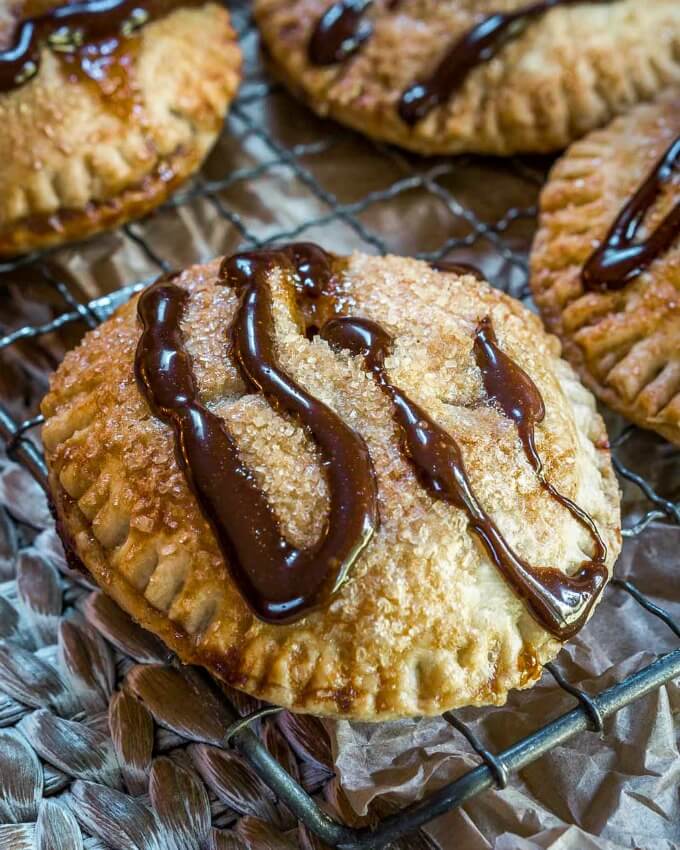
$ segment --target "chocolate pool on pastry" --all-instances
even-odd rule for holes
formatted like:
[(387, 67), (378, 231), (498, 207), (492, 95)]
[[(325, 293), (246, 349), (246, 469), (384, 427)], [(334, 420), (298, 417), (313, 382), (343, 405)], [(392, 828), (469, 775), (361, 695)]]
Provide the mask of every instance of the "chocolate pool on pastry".
[(524, 307), (464, 270), (437, 270), (420, 261), (399, 257), (337, 256), (306, 242), (233, 256), (160, 279), (83, 340), (58, 369), (43, 405), (45, 443), (53, 498), (66, 545), (106, 591), (141, 624), (158, 634), (184, 661), (198, 663), (239, 689), (294, 710), (369, 720), (438, 713), (457, 706), (502, 703), (511, 688), (530, 686), (564, 642), (585, 624), (602, 594), (620, 546), (618, 495), (604, 428), (591, 397), (559, 355), (559, 344)]

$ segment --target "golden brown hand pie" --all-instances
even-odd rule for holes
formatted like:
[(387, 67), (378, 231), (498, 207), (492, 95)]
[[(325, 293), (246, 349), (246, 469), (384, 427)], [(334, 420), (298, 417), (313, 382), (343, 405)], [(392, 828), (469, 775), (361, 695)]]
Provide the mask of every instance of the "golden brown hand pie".
[(319, 114), (327, 115), (369, 135), (426, 154), (472, 151), (497, 154), (552, 151), (560, 148), (638, 102), (652, 98), (664, 85), (680, 81), (680, 4), (675, 0), (596, 0), (589, 2), (558, 0), (558, 4), (522, 0), (350, 0), (254, 0), (255, 16), (276, 72)]
[[(55, 19), (69, 7), (52, 1), (4, 3), (5, 13), (0, 24), (0, 116), (0, 254), (8, 255), (84, 237), (144, 214), (163, 201), (175, 187), (197, 169), (219, 133), (228, 106), (236, 90), (240, 73), (240, 53), (227, 11), (219, 4), (171, 0), (119, 1), (111, 11)], [(7, 50), (23, 43), (29, 32), (33, 20), (32, 46), (13, 61)], [(146, 10), (148, 21), (138, 18)], [(132, 31), (133, 11), (137, 21)]]
[[(608, 405), (643, 427), (652, 428), (673, 442), (680, 443), (680, 95), (676, 89), (662, 96), (653, 104), (641, 105), (605, 128), (574, 144), (556, 164), (541, 197), (539, 227), (531, 258), (533, 292), (548, 327), (562, 338), (566, 354), (588, 386)], [(631, 241), (623, 233), (637, 213), (644, 213)], [(594, 268), (600, 254), (605, 261), (605, 268)], [(617, 240), (623, 261), (615, 264)]]
[(509, 688), (530, 686), (540, 675), (540, 667), (586, 619), (605, 585), (620, 546), (618, 495), (604, 428), (591, 397), (559, 355), (559, 344), (521, 304), (468, 275), (437, 271), (420, 261), (399, 257), (337, 256), (303, 245), (197, 266), (151, 287), (84, 340), (59, 367), (44, 403), (44, 441), (58, 523), (66, 545), (120, 605), (188, 661), (198, 663), (245, 692), (300, 711), (370, 720), (441, 712), (455, 706), (504, 702)]

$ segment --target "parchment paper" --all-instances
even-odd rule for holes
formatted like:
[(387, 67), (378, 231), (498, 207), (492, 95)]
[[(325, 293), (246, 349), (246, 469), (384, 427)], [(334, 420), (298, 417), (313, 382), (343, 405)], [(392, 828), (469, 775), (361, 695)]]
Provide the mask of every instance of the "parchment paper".
[[(459, 811), (441, 818), (428, 829), (444, 848), (510, 850), (570, 850), (634, 848), (641, 850), (677, 850), (680, 846), (680, 680), (629, 706), (605, 723), (605, 734), (584, 733), (552, 751), (512, 780), (506, 791), (484, 793)], [(375, 725), (340, 722), (334, 725), (336, 762), (345, 792), (356, 812), (364, 814), (370, 802), (383, 795), (401, 805), (418, 799), (480, 762), (465, 740), (442, 719), (424, 719)], [(568, 679), (592, 693), (610, 686), (650, 662), (656, 654), (676, 648), (679, 643), (667, 626), (641, 609), (624, 590), (610, 589), (588, 626), (562, 651), (557, 663)], [(680, 616), (680, 582), (677, 575), (680, 529), (656, 524), (639, 538), (627, 541), (615, 574), (635, 580), (637, 587), (676, 616)], [(513, 694), (503, 708), (459, 712), (493, 749), (501, 749), (572, 707), (574, 703), (547, 674), (533, 691)]]

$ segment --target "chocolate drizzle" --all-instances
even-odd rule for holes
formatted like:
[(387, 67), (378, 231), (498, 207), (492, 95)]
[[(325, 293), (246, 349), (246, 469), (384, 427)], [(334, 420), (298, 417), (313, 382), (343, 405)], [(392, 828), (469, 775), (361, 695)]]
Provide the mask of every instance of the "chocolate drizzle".
[(479, 325), (475, 336), (474, 349), (475, 360), (480, 370), (488, 400), (498, 406), (507, 418), (515, 423), (527, 459), (544, 489), (569, 512), (591, 535), (594, 546), (594, 555), (591, 564), (604, 565), (608, 551), (591, 517), (570, 499), (562, 494), (545, 478), (543, 464), (535, 444), (535, 428), (544, 420), (545, 414), (544, 402), (538, 389), (528, 374), (499, 348), (490, 318), (486, 317)]
[[(460, 88), (470, 71), (480, 64), (493, 58), (509, 40), (516, 38), (528, 24), (554, 7), (581, 3), (585, 0), (540, 0), (521, 7), (513, 12), (491, 14), (479, 22), (454, 43), (429, 77), (421, 82), (416, 82), (404, 91), (399, 101), (398, 112), (404, 122), (413, 126), (435, 108), (443, 103)], [(590, 2), (609, 3), (615, 0), (590, 0)]]
[[(535, 619), (545, 628), (561, 640), (567, 639), (582, 627), (596, 599), (606, 583), (607, 571), (604, 561), (606, 549), (590, 518), (586, 523), (596, 539), (597, 554), (593, 560), (582, 566), (574, 576), (569, 576), (554, 568), (534, 569), (515, 553), (477, 499), (467, 474), (461, 450), (456, 440), (433, 421), (425, 411), (389, 380), (385, 365), (393, 341), (384, 329), (370, 320), (355, 318), (338, 318), (327, 323), (320, 335), (333, 346), (363, 357), (366, 368), (392, 402), (394, 417), (399, 428), (401, 449), (414, 465), (420, 483), (434, 495), (465, 511), (472, 527), (494, 563), (514, 590), (526, 603)], [(499, 369), (492, 363), (488, 368), (489, 382), (495, 387), (510, 374), (516, 382), (515, 389), (522, 399), (511, 410), (536, 412), (537, 401), (543, 407), (539, 392), (525, 373), (504, 355), (503, 366)], [(485, 352), (490, 329), (489, 323), (482, 323), (475, 339), (475, 348)], [(550, 492), (571, 510), (571, 502), (546, 485)], [(502, 396), (504, 402), (510, 402), (514, 390), (507, 388)], [(575, 515), (580, 520), (588, 516), (577, 507)], [(530, 432), (533, 446), (533, 426), (528, 426), (525, 435)], [(514, 421), (523, 421), (523, 416), (513, 414)], [(532, 388), (527, 404), (522, 400)]]
[[(198, 0), (88, 0), (84, 2), (62, 5), (42, 15), (21, 21), (18, 26), (13, 45), (0, 53), (0, 92), (7, 92), (25, 83), (38, 72), (42, 47), (47, 45), (59, 53), (72, 56), (94, 43), (112, 39), (116, 42), (131, 35), (138, 28), (149, 21), (167, 14), (176, 7), (191, 5)], [(94, 61), (90, 51), (86, 51), (85, 61), (90, 64)], [(110, 55), (115, 45), (110, 45), (104, 55)]]
[(398, 104), (398, 114), (405, 123), (412, 126), (449, 98), (462, 85), (470, 71), (480, 64), (493, 58), (508, 41), (520, 34), (528, 23), (554, 6), (579, 2), (584, 0), (541, 0), (511, 12), (490, 14), (470, 29), (450, 47), (431, 75), (423, 81), (414, 83), (403, 92)]
[(231, 348), (247, 387), (263, 394), (275, 409), (301, 423), (316, 441), (327, 476), (330, 494), (329, 515), (318, 543), (301, 550), (285, 541), (267, 499), (240, 458), (238, 448), (222, 420), (201, 404), (180, 324), (189, 293), (170, 279), (161, 279), (141, 295), (138, 309), (144, 330), (137, 349), (136, 374), (141, 389), (155, 415), (174, 428), (178, 461), (215, 533), (239, 589), (257, 615), (270, 622), (291, 622), (328, 599), (366, 546), (377, 525), (377, 488), (370, 457), (363, 441), (336, 414), (289, 377), (277, 362), (270, 274), (278, 269), (289, 307), (304, 331), (320, 326), (320, 336), (332, 346), (362, 358), (365, 367), (391, 402), (402, 451), (414, 466), (419, 482), (432, 494), (466, 512), (472, 528), (497, 568), (541, 625), (563, 641), (580, 629), (607, 580), (606, 548), (591, 517), (547, 482), (535, 443), (534, 429), (546, 415), (541, 395), (529, 376), (499, 348), (489, 318), (480, 322), (473, 347), (488, 399), (515, 423), (528, 460), (545, 490), (569, 511), (591, 533), (596, 553), (571, 577), (552, 567), (534, 569), (515, 553), (477, 499), (469, 479), (459, 443), (389, 379), (385, 363), (394, 342), (386, 330), (369, 319), (338, 316), (333, 258), (316, 245), (300, 243), (269, 251), (240, 254), (223, 261), (220, 279), (239, 294), (239, 306), (230, 332)]
[[(399, 116), (406, 124), (413, 126), (435, 108), (443, 103), (461, 87), (471, 70), (494, 57), (507, 42), (515, 38), (536, 18), (557, 6), (583, 4), (586, 0), (539, 0), (511, 12), (490, 14), (470, 29), (451, 46), (429, 77), (408, 87), (402, 94), (397, 107)], [(312, 65), (327, 66), (343, 61), (356, 52), (373, 33), (373, 24), (363, 16), (373, 4), (373, 0), (336, 0), (318, 22), (308, 43), (308, 59)], [(589, 0), (594, 3), (610, 3), (616, 0)], [(396, 4), (392, 1), (388, 6), (391, 10)]]
[(364, 18), (365, 13), (372, 4), (374, 0), (336, 0), (320, 19), (312, 33), (308, 46), (308, 58), (311, 63), (318, 66), (328, 66), (342, 61), (357, 51), (366, 39), (370, 37), (373, 31), (372, 24)]
[(240, 457), (237, 445), (221, 419), (202, 405), (180, 327), (188, 293), (170, 280), (161, 280), (143, 293), (139, 302), (139, 315), (144, 327), (137, 354), (136, 372), (140, 387), (155, 415), (174, 428), (178, 461), (217, 537), (241, 593), (259, 617), (269, 622), (288, 622), (305, 615), (335, 591), (372, 536), (378, 522), (376, 484), (370, 456), (362, 438), (349, 428), (332, 410), (305, 391), (278, 364), (275, 352), (272, 298), (267, 281), (268, 273), (277, 265), (290, 280), (296, 272), (288, 252), (270, 252), (238, 255), (226, 260), (220, 273), (224, 282), (239, 292), (240, 304), (231, 333), (234, 353), (246, 385), (262, 392), (274, 408), (298, 420), (315, 439), (326, 472), (330, 495), (329, 515), (318, 542), (302, 550), (286, 542), (267, 499)]
[(620, 212), (602, 243), (589, 258), (583, 268), (581, 278), (586, 290), (614, 290), (622, 288), (631, 280), (645, 270), (657, 257), (670, 248), (680, 233), (680, 201), (676, 204), (653, 231), (644, 240), (637, 242), (636, 237), (645, 217), (680, 163), (680, 135), (672, 143), (642, 184)]
[(432, 269), (439, 271), (450, 273), (454, 273), (458, 275), (468, 275), (472, 276), (479, 281), (486, 281), (483, 272), (475, 266), (469, 263), (446, 260), (436, 260), (428, 263)]

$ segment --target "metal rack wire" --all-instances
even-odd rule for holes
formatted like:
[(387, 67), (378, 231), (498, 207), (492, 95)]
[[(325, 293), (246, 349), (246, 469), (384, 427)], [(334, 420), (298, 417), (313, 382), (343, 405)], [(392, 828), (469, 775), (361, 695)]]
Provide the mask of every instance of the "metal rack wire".
[[(417, 192), (435, 202), (450, 220), (452, 233), (436, 246), (420, 253), (426, 259), (440, 259), (454, 252), (483, 253), (487, 248), (505, 269), (504, 289), (528, 301), (526, 254), (512, 233), (519, 222), (531, 224), (536, 212), (533, 204), (508, 209), (489, 222), (460, 200), (445, 180), (468, 165), (476, 167), (473, 160), (426, 162), (408, 158), (393, 149), (361, 142), (390, 164), (395, 179), (354, 199), (341, 199), (324, 185), (306, 160), (326, 154), (345, 136), (316, 122), (322, 137), (289, 145), (268, 126), (263, 105), (273, 97), (283, 96), (278, 86), (263, 75), (256, 52), (255, 35), (245, 2), (231, 3), (248, 60), (246, 82), (230, 116), (232, 138), (258, 143), (261, 157), (255, 165), (230, 169), (228, 174), (215, 177), (216, 163), (166, 204), (164, 214), (171, 215), (198, 200), (209, 206), (245, 249), (305, 237), (310, 232), (342, 224), (354, 243), (381, 253), (399, 249), (365, 219), (376, 206), (400, 203), (407, 193)], [(375, 828), (351, 829), (329, 817), (279, 764), (242, 720), (229, 736), (268, 785), (302, 822), (331, 846), (346, 848), (378, 848), (465, 802), (486, 789), (506, 786), (510, 776), (568, 738), (588, 730), (601, 731), (605, 720), (626, 705), (680, 675), (680, 648), (665, 654), (611, 688), (592, 695), (568, 682), (555, 664), (545, 665), (556, 684), (576, 701), (575, 707), (502, 751), (493, 754), (472, 729), (455, 714), (448, 711), (443, 717), (465, 737), (480, 759), (480, 765), (421, 801), (385, 819)], [(0, 329), (0, 357), (11, 352), (16, 356), (54, 334), (72, 328), (80, 332), (97, 326), (148, 280), (89, 300), (53, 271), (49, 252), (0, 264), (1, 283), (30, 272), (50, 294), (53, 315), (45, 321)], [(272, 230), (255, 223), (245, 212), (229, 202), (229, 190), (238, 185), (251, 185), (276, 171), (293, 180), (318, 212), (314, 217)], [(680, 504), (659, 494), (650, 482), (627, 464), (622, 455), (636, 429), (628, 427), (612, 442), (614, 465), (620, 477), (638, 490), (642, 507), (624, 529), (624, 537), (638, 537), (656, 520), (680, 526)], [(16, 415), (17, 405), (0, 401), (0, 433), (7, 455), (22, 463), (42, 486), (46, 487), (46, 471), (36, 435), (43, 419), (32, 410)], [(174, 266), (139, 224), (130, 224), (121, 230), (121, 238), (140, 255), (151, 277)], [(614, 579), (608, 594), (627, 594), (638, 603), (641, 614), (656, 617), (680, 640), (680, 624), (629, 581)], [(538, 188), (542, 182), (543, 164), (515, 160), (508, 166), (513, 174)]]

